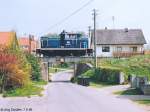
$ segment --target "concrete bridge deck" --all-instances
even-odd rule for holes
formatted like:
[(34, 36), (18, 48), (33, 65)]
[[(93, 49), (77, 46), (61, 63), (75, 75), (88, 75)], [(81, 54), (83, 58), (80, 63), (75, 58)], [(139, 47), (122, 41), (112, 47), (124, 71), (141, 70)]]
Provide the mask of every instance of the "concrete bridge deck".
[(83, 61), (87, 62), (88, 61), (92, 61), (93, 59), (92, 55), (91, 57), (80, 57), (70, 56), (66, 56), (64, 57), (43, 57), (41, 58), (42, 62), (49, 62), (53, 63), (58, 62), (62, 59), (65, 61), (63, 62), (78, 62)]

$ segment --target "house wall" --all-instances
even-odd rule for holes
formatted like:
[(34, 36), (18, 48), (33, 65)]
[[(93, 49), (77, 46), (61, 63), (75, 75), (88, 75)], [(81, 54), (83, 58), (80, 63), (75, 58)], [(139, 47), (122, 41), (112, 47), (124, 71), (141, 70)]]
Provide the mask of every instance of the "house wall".
[[(97, 45), (97, 50), (96, 48), (97, 53), (97, 57), (113, 57), (113, 52), (117, 52), (117, 47), (122, 47), (122, 52), (131, 52), (131, 49), (129, 48), (133, 47), (137, 47), (137, 52), (145, 51), (144, 50), (144, 49), (143, 45)], [(110, 52), (102, 52), (102, 46), (110, 46)]]
[[(23, 51), (28, 52), (30, 51), (30, 45), (29, 38), (27, 37), (23, 37), (18, 39), (20, 47)], [(31, 52), (34, 53), (35, 53), (37, 46), (37, 41), (36, 40), (32, 40), (31, 43)]]

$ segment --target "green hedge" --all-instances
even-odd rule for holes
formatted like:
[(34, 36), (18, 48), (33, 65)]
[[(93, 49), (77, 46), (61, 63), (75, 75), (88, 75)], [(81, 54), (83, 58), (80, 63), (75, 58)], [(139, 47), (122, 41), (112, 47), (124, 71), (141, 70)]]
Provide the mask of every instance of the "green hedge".
[(89, 70), (87, 71), (83, 74), (82, 75), (82, 76), (86, 76), (91, 78), (92, 81), (99, 82), (106, 82), (116, 84), (120, 83), (119, 82), (119, 77), (120, 71), (115, 69), (103, 68), (99, 68), (95, 70), (97, 71), (95, 73), (94, 69)]
[(99, 80), (103, 82), (104, 80), (104, 82), (117, 83), (119, 82), (119, 77), (120, 71), (115, 69), (111, 69), (103, 68), (104, 69), (100, 69), (100, 75), (99, 73), (100, 77)]

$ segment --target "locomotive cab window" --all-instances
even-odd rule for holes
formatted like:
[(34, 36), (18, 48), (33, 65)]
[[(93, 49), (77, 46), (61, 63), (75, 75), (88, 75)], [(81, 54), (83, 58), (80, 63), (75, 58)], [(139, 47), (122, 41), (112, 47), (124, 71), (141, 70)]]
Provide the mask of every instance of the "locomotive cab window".
[(102, 48), (102, 52), (110, 52), (110, 47), (108, 46), (103, 46)]
[(48, 40), (43, 40), (43, 46), (48, 47)]

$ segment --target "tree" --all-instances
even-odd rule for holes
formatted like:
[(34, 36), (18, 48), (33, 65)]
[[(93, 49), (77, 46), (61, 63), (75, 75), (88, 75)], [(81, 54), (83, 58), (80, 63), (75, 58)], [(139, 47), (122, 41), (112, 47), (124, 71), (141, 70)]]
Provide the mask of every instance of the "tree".
[(31, 65), (31, 78), (33, 81), (37, 81), (41, 80), (41, 73), (40, 62), (34, 55), (27, 53), (26, 52), (26, 57), (28, 61)]

